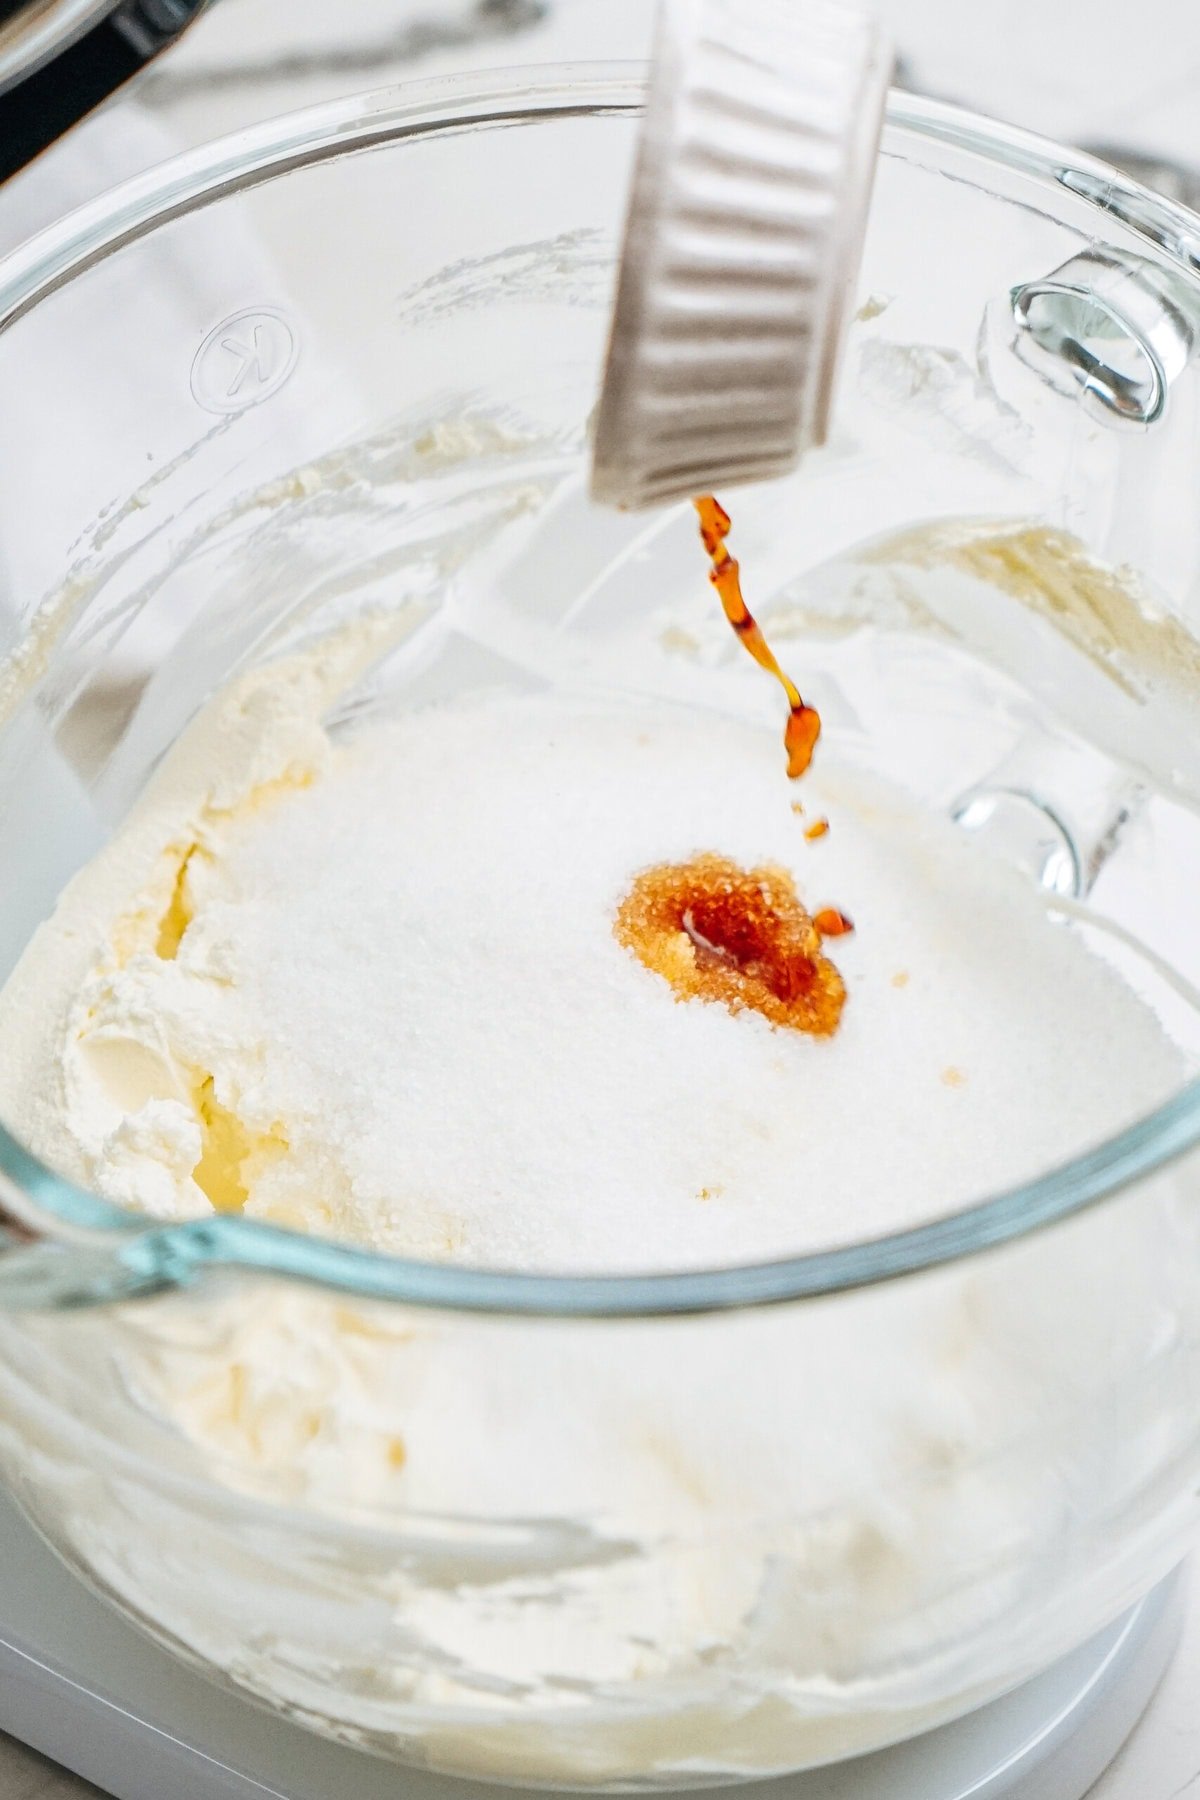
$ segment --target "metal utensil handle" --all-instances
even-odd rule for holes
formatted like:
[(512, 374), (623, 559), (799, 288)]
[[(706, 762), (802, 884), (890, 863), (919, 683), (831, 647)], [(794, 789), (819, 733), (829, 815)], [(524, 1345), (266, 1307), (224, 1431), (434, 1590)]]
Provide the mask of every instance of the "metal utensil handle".
[(0, 21), (0, 182), (19, 171), (176, 40), (206, 6), (208, 0), (117, 0), (56, 0), (50, 7), (42, 0), (30, 0)]

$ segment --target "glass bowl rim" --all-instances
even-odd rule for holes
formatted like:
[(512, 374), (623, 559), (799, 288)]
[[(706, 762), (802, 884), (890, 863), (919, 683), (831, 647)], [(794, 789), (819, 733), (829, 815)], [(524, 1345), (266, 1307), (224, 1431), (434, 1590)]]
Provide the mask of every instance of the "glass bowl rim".
[[(453, 1311), (587, 1317), (677, 1315), (808, 1299), (876, 1284), (959, 1260), (1065, 1219), (1164, 1167), (1200, 1142), (1200, 1078), (1148, 1115), (1091, 1150), (1028, 1181), (913, 1227), (836, 1248), (760, 1263), (648, 1274), (529, 1274), (406, 1259), (303, 1234), (231, 1214), (173, 1223), (148, 1219), (108, 1202), (51, 1172), (0, 1126), (0, 1210), (43, 1246), (5, 1249), (2, 1263), (30, 1265), (31, 1280), (11, 1283), (16, 1304), (61, 1306), (110, 1302), (189, 1285), (208, 1269), (233, 1269), (288, 1278), (357, 1297)], [(637, 114), (646, 75), (641, 63), (583, 63), (510, 68), (398, 85), (302, 109), (191, 150), (118, 186), (48, 227), (0, 262), (0, 332), (62, 285), (128, 243), (195, 208), (301, 167), (377, 145), (446, 132), (561, 117)], [(1090, 156), (950, 105), (892, 91), (887, 131), (962, 150), (1065, 189), (1150, 241), (1200, 290), (1200, 218)]]

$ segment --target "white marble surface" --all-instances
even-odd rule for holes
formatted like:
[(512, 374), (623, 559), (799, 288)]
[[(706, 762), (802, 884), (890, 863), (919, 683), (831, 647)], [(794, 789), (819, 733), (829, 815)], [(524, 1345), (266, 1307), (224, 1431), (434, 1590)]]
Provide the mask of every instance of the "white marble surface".
[[(0, 194), (0, 250), (45, 219), (175, 150), (313, 102), (390, 82), (493, 66), (568, 60), (644, 58), (651, 40), (654, 0), (335, 0), (216, 0), (175, 46), (117, 99)], [(872, 0), (898, 47), (906, 83), (1070, 142), (1117, 146), (1139, 157), (1166, 158), (1200, 171), (1200, 6), (1177, 0), (1050, 0), (987, 0), (988, 29), (980, 30), (980, 9), (951, 0)]]
[(0, 1793), (4, 1800), (99, 1800), (101, 1791), (63, 1771), (23, 1746), (0, 1734)]
[[(651, 0), (335, 0), (222, 0), (151, 73), (0, 195), (0, 251), (77, 202), (173, 151), (312, 101), (404, 78), (483, 66), (645, 54), (650, 32)], [(1200, 6), (1171, 0), (1090, 0), (1085, 17), (1078, 0), (990, 0), (988, 30), (981, 30), (978, 10), (954, 0), (878, 0), (904, 55), (910, 82), (1074, 141), (1108, 142), (1200, 167)], [(1200, 1591), (1192, 1605), (1179, 1655), (1138, 1731), (1093, 1792), (1093, 1800), (1173, 1800), (1200, 1791)], [(0, 1735), (0, 1800), (85, 1800), (98, 1792)]]

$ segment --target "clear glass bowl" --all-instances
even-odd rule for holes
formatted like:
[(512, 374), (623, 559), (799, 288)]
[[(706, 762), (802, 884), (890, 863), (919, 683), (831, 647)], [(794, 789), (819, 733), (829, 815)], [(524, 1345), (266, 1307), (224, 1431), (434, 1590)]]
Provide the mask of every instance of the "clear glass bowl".
[[(873, 1748), (952, 1717), (1021, 1681), (1134, 1601), (1183, 1554), (1197, 1519), (1200, 1268), (1195, 1170), (1200, 1094), (1190, 1085), (1151, 1117), (1022, 1187), (892, 1236), (764, 1266), (627, 1277), (543, 1277), (406, 1262), (232, 1218), (158, 1225), (69, 1187), (0, 1132), (7, 1237), (0, 1261), (0, 1469), (28, 1513), (71, 1565), (169, 1649), (293, 1719), (384, 1756), (525, 1785), (676, 1786), (790, 1770)], [(0, 268), (0, 566), (8, 658), (0, 677), (0, 971), (7, 972), (67, 878), (105, 839), (194, 711), (229, 674), (313, 641), (365, 604), (404, 593), (421, 601), (410, 650), (356, 697), (357, 716), (481, 680), (527, 684), (550, 635), (610, 684), (776, 719), (772, 696), (720, 633), (683, 513), (626, 519), (590, 508), (583, 473), (641, 82), (635, 71), (583, 69), (473, 78), (340, 103), (235, 138), (149, 174), (54, 228)], [(834, 732), (1028, 871), (1152, 999), (1194, 1063), (1200, 954), (1192, 926), (1200, 851), (1198, 391), (1193, 349), (1200, 223), (1087, 160), (944, 108), (893, 102), (834, 441), (790, 481), (737, 495), (738, 546), (776, 636), (803, 631), (803, 661)], [(1033, 581), (1011, 534), (1026, 520), (1075, 535), (1097, 559), (1138, 575)], [(1010, 549), (976, 565), (905, 533), (929, 520), (995, 520)]]

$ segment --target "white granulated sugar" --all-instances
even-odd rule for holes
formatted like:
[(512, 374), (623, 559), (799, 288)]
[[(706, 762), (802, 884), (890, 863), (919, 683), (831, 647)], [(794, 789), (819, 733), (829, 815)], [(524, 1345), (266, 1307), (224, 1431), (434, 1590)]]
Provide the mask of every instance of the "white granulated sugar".
[[(276, 664), (231, 685), (186, 732), (112, 842), (70, 885), (0, 996), (0, 1117), (45, 1160), (121, 1202), (167, 1217), (203, 1214), (234, 1163), (252, 1214), (407, 1252), (522, 1268), (633, 1269), (743, 1261), (861, 1237), (929, 1216), (1065, 1157), (1166, 1097), (1183, 1070), (1151, 1011), (979, 843), (821, 748), (810, 776), (788, 784), (778, 734), (683, 710), (571, 698), (480, 698), (365, 724), (356, 742), (331, 745), (319, 722), (375, 647), (353, 632), (345, 647)], [(135, 1612), (276, 1707), (394, 1734), (394, 1744), (455, 1772), (561, 1786), (780, 1773), (934, 1725), (1012, 1683), (1024, 1643), (1042, 1644), (1045, 1574), (1089, 1520), (1116, 1534), (1163, 1475), (1194, 1407), (1187, 1356), (1155, 1354), (1195, 1339), (1180, 1193), (1169, 1176), (1147, 1192), (997, 1254), (827, 1302), (666, 1321), (517, 1321), (383, 1304), (294, 1282), (243, 1279), (155, 1305), (83, 1312), (67, 1337), (22, 1318), (4, 1346), (16, 1395), (0, 1460), (31, 1485), (45, 1530)], [(849, 989), (840, 1031), (821, 1042), (675, 994), (615, 941), (613, 915), (636, 870), (703, 851), (787, 865), (805, 902), (842, 907), (858, 930), (827, 945)], [(129, 1396), (140, 1433), (156, 1424), (167, 1468), (154, 1482), (92, 1482), (82, 1503), (42, 1396), (46, 1372)], [(289, 1532), (260, 1533), (248, 1651), (245, 1536), (228, 1529), (244, 1495), (286, 1508)], [(1114, 1395), (1135, 1412), (1153, 1386), (1154, 1422), (1111, 1455)], [(179, 1483), (201, 1496), (190, 1557), (180, 1556)], [(1062, 1641), (1089, 1616), (1064, 1576)], [(395, 1531), (405, 1520), (458, 1522), (454, 1531)]]
[[(169, 1073), (100, 1117), (86, 1034), (69, 1091), (90, 1093), (84, 1174), (127, 1200), (138, 1188), (130, 1167), (165, 1146), (141, 1202), (161, 1212), (164, 1165), (181, 1136), (163, 1116), (183, 1070), (212, 1072), (215, 1094), (259, 1147), (245, 1164), (249, 1214), (336, 1233), (398, 1252), (525, 1269), (630, 1270), (749, 1261), (867, 1237), (935, 1215), (1060, 1162), (1159, 1103), (1180, 1081), (1179, 1061), (1148, 1008), (1011, 874), (947, 822), (922, 815), (886, 784), (839, 766), (827, 746), (804, 782), (789, 784), (774, 735), (716, 717), (563, 696), (477, 698), (377, 722), (329, 755), (313, 781), (213, 824), (187, 875), (194, 913), (173, 962), (141, 953), (89, 991), (89, 1033), (129, 1034), (152, 1018), (154, 1053)], [(613, 938), (614, 912), (638, 869), (702, 851), (788, 867), (809, 909), (832, 903), (855, 920), (856, 933), (826, 944), (849, 990), (841, 1028), (819, 1041), (701, 1000), (682, 1002)], [(207, 1205), (175, 1160), (176, 1212)], [(142, 1132), (129, 1125), (129, 1099), (158, 1110)], [(824, 814), (831, 832), (809, 842), (804, 826)]]

